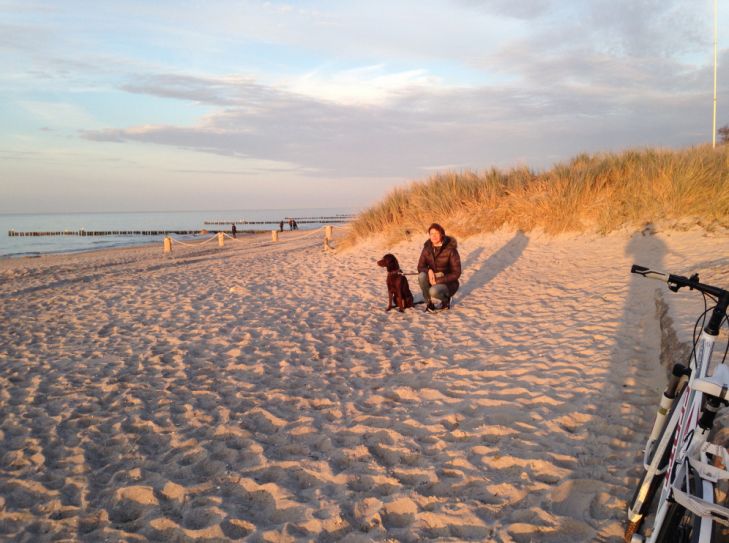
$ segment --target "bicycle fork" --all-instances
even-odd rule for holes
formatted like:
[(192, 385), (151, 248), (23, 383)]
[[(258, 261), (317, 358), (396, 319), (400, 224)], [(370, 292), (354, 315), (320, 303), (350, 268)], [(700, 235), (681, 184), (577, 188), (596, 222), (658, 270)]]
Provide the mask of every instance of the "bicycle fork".
[[(668, 411), (676, 400), (675, 395), (675, 389), (680, 381), (679, 377), (674, 385), (668, 384), (674, 387), (674, 398), (667, 402), (662, 401), (667, 397), (665, 391), (654, 424), (654, 430), (647, 444), (644, 459), (645, 476), (632, 505), (628, 511), (628, 525), (625, 531), (625, 542), (629, 543), (639, 528), (645, 515), (646, 499), (651, 498), (649, 494), (655, 478), (665, 473), (667, 465), (660, 466), (664, 457), (664, 453), (670, 446), (683, 409), (674, 409), (672, 416), (666, 421)], [(651, 448), (663, 429), (663, 434), (660, 440), (653, 449), (653, 456), (648, 464), (647, 459), (651, 452)]]
[[(645, 500), (652, 500), (651, 487), (655, 478), (665, 474), (665, 480), (661, 492), (658, 515), (665, 516), (667, 498), (670, 494), (670, 483), (672, 479), (672, 467), (682, 459), (675, 457), (681, 452), (680, 447), (686, 437), (686, 432), (691, 425), (690, 421), (698, 416), (699, 405), (696, 401), (696, 392), (692, 390), (691, 383), (694, 377), (703, 377), (707, 370), (718, 331), (714, 334), (709, 325), (702, 333), (698, 351), (690, 358), (691, 370), (677, 363), (674, 367), (669, 382), (663, 394), (646, 448), (644, 459), (645, 476), (632, 505), (628, 511), (628, 524), (625, 531), (624, 540), (630, 542), (639, 529), (649, 505)], [(676, 400), (677, 390), (687, 376), (690, 381), (681, 397), (682, 404), (674, 409), (671, 418), (666, 422), (668, 412)], [(671, 451), (667, 464), (661, 466), (665, 452), (669, 447)], [(659, 526), (663, 519), (657, 517), (654, 525)], [(650, 463), (646, 462), (652, 450), (653, 454)], [(662, 431), (660, 442), (655, 443)], [(697, 397), (700, 403), (701, 394)]]

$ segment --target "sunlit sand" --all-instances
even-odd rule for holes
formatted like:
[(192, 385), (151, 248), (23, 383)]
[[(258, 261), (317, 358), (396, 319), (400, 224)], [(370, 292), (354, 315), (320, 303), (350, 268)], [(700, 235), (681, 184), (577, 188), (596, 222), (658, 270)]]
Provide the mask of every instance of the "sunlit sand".
[[(396, 254), (405, 272), (413, 272), (424, 238), (385, 248), (376, 239), (347, 251), (324, 251), (321, 234), (283, 233), (278, 244), (263, 236), (197, 250), (175, 247), (172, 257), (163, 255), (161, 246), (29, 259), (0, 260), (0, 539), (119, 541), (123, 540), (376, 541), (470, 540), (509, 542), (621, 541), (626, 502), (639, 471), (640, 452), (666, 373), (658, 363), (662, 337), (655, 302), (661, 295), (682, 341), (704, 303), (687, 293), (672, 295), (659, 285), (629, 277), (633, 262), (681, 273), (701, 272), (704, 280), (729, 287), (729, 235), (686, 232), (557, 236), (509, 231), (458, 239), (464, 274), (451, 310), (429, 315), (417, 308), (388, 314), (385, 274), (375, 263), (386, 251)], [(413, 276), (410, 288), (420, 298)]]

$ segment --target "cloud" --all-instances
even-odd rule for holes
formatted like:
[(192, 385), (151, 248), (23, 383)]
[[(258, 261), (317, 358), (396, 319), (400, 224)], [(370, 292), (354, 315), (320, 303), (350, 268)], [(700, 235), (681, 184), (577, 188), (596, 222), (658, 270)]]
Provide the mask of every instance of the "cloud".
[(429, 73), (426, 69), (420, 68), (393, 73), (387, 71), (386, 66), (380, 64), (345, 70), (333, 74), (321, 73), (317, 70), (306, 74), (287, 83), (286, 88), (295, 93), (304, 95), (317, 100), (326, 100), (346, 104), (384, 104), (401, 93), (404, 89), (445, 87), (444, 79)]
[[(419, 176), (437, 163), (477, 168), (514, 162), (514, 157), (528, 157), (539, 165), (571, 151), (650, 144), (679, 145), (692, 142), (697, 136), (691, 127), (702, 106), (698, 98), (703, 91), (696, 83), (708, 74), (688, 70), (681, 81), (674, 76), (678, 65), (668, 60), (656, 68), (636, 62), (624, 65), (613, 58), (596, 54), (581, 59), (577, 54), (548, 58), (536, 66), (515, 49), (510, 60), (525, 64), (518, 71), (531, 81), (550, 81), (548, 86), (509, 85), (453, 88), (403, 87), (380, 103), (341, 103), (306, 96), (246, 79), (211, 79), (172, 75), (148, 76), (124, 86), (126, 90), (213, 104), (220, 107), (194, 126), (149, 125), (84, 131), (84, 139), (112, 142), (136, 141), (248, 159), (255, 159), (295, 165), (302, 172), (334, 176)], [(565, 77), (577, 67), (576, 76)], [(672, 86), (662, 86), (672, 78)]]
[(591, 39), (601, 43), (605, 49), (614, 51), (616, 55), (633, 56), (671, 56), (696, 51), (709, 44), (707, 32), (710, 28), (710, 11), (698, 8), (694, 0), (676, 0), (669, 2), (662, 0), (649, 0), (638, 2), (631, 0), (594, 0), (585, 4), (588, 8), (584, 25)]
[(550, 0), (521, 0), (517, 1), (511, 0), (458, 0), (459, 3), (472, 8), (477, 8), (492, 14), (520, 19), (529, 20), (539, 18), (549, 11), (553, 2)]
[(250, 80), (243, 79), (205, 78), (176, 74), (162, 74), (164, 75), (146, 76), (140, 77), (136, 82), (124, 84), (119, 88), (125, 91), (137, 94), (143, 94), (161, 97), (178, 99), (221, 106), (241, 105), (265, 98), (267, 93), (276, 94), (272, 89), (261, 86)]
[(5, 52), (12, 51), (25, 53), (39, 51), (42, 46), (38, 43), (37, 36), (41, 33), (42, 29), (38, 27), (33, 28), (24, 25), (10, 24), (0, 24), (0, 52)]
[(631, 0), (596, 0), (581, 4), (573, 3), (555, 4), (550, 12), (534, 22), (529, 33), (507, 41), (477, 59), (471, 59), (472, 65), (489, 73), (502, 74), (512, 82), (535, 93), (540, 89), (556, 86), (571, 94), (576, 89), (597, 94), (615, 93), (628, 99), (641, 93), (646, 100), (665, 92), (682, 93), (698, 93), (705, 83), (705, 67), (710, 61), (706, 31), (709, 24), (707, 10), (697, 10), (694, 2), (688, 0), (635, 2)]

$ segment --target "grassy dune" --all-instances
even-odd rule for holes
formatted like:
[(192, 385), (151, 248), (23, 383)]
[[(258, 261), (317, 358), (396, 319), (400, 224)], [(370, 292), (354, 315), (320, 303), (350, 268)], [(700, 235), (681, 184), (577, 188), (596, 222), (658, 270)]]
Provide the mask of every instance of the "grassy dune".
[(576, 231), (607, 232), (626, 227), (638, 227), (650, 222), (680, 227), (697, 224), (709, 229), (729, 226), (729, 144), (716, 149), (706, 146), (677, 150), (650, 149), (626, 151), (618, 154), (578, 155), (569, 162), (539, 173), (523, 166), (505, 172), (494, 168), (483, 172), (446, 172), (392, 191), (384, 200), (360, 214), (353, 223), (347, 243), (352, 243), (375, 234), (384, 234), (391, 243), (406, 238), (412, 232), (422, 233), (432, 221), (440, 222), (454, 235), (467, 235), (491, 231), (506, 226), (527, 231), (540, 228), (549, 233)]

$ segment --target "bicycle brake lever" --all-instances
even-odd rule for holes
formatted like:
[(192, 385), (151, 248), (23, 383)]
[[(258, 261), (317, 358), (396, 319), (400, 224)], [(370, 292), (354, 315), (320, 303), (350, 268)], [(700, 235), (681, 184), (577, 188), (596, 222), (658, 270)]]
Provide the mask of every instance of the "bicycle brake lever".
[(669, 289), (677, 293), (679, 289), (684, 286), (688, 286), (690, 290), (694, 290), (693, 283), (699, 283), (699, 273), (693, 273), (688, 280), (689, 285), (679, 285), (676, 283), (669, 283)]

